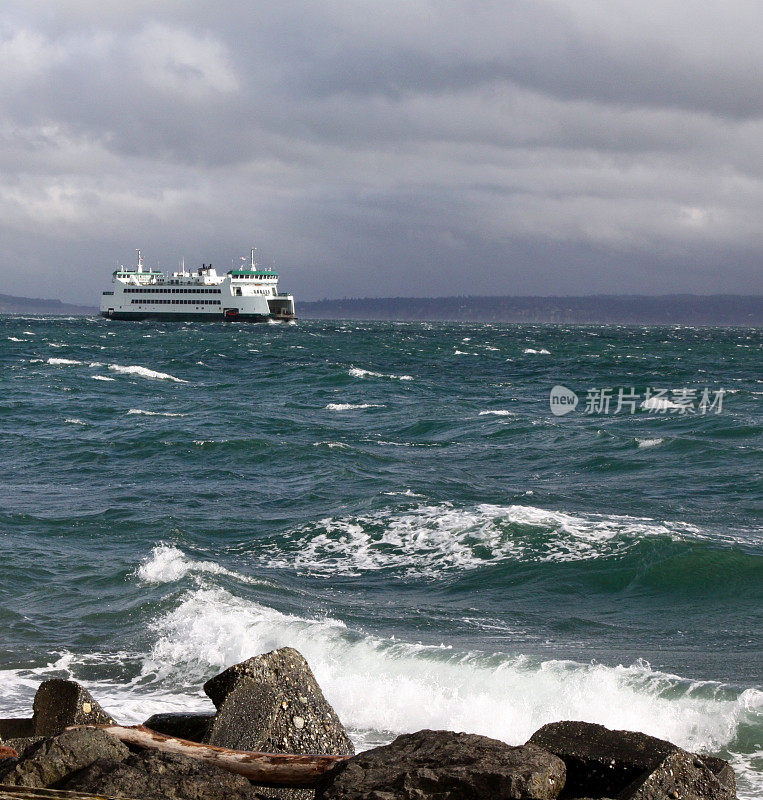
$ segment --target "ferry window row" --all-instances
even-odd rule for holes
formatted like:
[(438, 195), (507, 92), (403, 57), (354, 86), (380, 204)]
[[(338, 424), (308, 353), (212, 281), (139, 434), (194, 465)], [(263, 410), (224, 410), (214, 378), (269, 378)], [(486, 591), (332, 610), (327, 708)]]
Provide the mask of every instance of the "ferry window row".
[(179, 304), (198, 305), (205, 304), (220, 305), (222, 300), (212, 299), (203, 299), (185, 300), (157, 298), (142, 298), (138, 299), (132, 299), (131, 304)]
[(163, 288), (124, 288), (125, 293), (160, 293), (164, 294), (168, 293), (193, 294), (221, 294), (221, 289), (205, 288), (175, 289)]

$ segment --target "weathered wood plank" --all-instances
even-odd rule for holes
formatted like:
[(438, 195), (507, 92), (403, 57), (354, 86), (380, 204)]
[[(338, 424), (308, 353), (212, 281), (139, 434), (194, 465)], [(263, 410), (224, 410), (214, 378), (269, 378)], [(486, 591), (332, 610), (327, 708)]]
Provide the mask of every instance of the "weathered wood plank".
[(315, 787), (320, 777), (339, 763), (346, 760), (350, 756), (287, 754), (278, 754), (242, 751), (201, 744), (160, 734), (143, 726), (128, 727), (116, 726), (93, 726), (110, 734), (126, 744), (194, 758), (246, 777), (256, 783), (265, 785), (310, 788)]
[(63, 791), (39, 788), (0, 785), (0, 800), (116, 800), (116, 799), (101, 795), (90, 794), (74, 791)]

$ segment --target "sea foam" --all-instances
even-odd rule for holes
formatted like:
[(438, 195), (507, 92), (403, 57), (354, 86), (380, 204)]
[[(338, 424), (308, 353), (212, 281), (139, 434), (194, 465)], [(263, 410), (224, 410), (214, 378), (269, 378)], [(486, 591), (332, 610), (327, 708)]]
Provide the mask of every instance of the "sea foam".
[(261, 555), (266, 566), (315, 575), (332, 574), (358, 575), (368, 571), (392, 570), (410, 578), (436, 578), (454, 571), (475, 569), (505, 561), (524, 562), (566, 562), (615, 557), (637, 546), (646, 537), (689, 538), (704, 539), (707, 534), (692, 524), (618, 515), (576, 515), (524, 505), (501, 506), (484, 504), (465, 509), (444, 503), (420, 505), (406, 510), (386, 510), (345, 518), (330, 517), (298, 528), (280, 544), (275, 544)]

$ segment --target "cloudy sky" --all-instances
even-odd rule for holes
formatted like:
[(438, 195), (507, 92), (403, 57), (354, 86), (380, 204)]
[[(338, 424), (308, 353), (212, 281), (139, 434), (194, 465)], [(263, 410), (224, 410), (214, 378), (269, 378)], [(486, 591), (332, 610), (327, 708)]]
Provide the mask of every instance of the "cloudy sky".
[(281, 268), (281, 286), (304, 298), (407, 295), (763, 292), (763, 8), (759, 0), (321, 0), (241, 3), (225, 0), (4, 0), (0, 4), (0, 292), (95, 303), (116, 263), (132, 263), (138, 246), (149, 264), (166, 268), (210, 262), (226, 268), (256, 244), (262, 259)]

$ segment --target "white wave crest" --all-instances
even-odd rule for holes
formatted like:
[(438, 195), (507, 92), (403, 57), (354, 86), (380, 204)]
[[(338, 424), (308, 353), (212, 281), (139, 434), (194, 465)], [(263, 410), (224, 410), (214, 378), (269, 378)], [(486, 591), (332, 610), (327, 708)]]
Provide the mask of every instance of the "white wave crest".
[(640, 438), (636, 437), (637, 446), (640, 448), (648, 448), (657, 446), (663, 443), (666, 440), (663, 438)]
[(156, 622), (158, 638), (145, 665), (145, 673), (170, 667), (186, 680), (202, 681), (215, 671), (259, 653), (288, 645), (304, 653), (330, 703), (361, 746), (369, 740), (388, 740), (398, 733), (425, 728), (475, 732), (519, 745), (543, 724), (561, 719), (580, 719), (619, 729), (638, 730), (670, 740), (691, 750), (718, 751), (732, 740), (739, 725), (748, 718), (751, 703), (760, 706), (763, 692), (732, 693), (717, 684), (697, 684), (652, 670), (646, 663), (615, 667), (555, 660), (542, 662), (522, 656), (457, 652), (446, 646), (427, 646), (364, 635), (348, 630), (342, 621), (330, 618), (310, 619), (290, 615), (219, 589), (200, 589), (187, 594), (178, 607)]
[(116, 364), (110, 364), (108, 368), (121, 374), (133, 375), (149, 379), (166, 380), (181, 383), (187, 383), (187, 381), (178, 378), (167, 373), (157, 371), (138, 365), (132, 365), (124, 366)]
[(346, 403), (328, 403), (325, 408), (328, 410), (338, 411), (342, 411), (371, 408), (378, 408), (385, 407), (381, 404), (367, 403), (358, 404)]
[(139, 409), (130, 409), (127, 411), (127, 415), (161, 416), (162, 417), (183, 417), (187, 415), (183, 413), (162, 412), (158, 412)]
[(10, 341), (17, 342), (22, 342), (27, 340), (21, 339), (13, 336), (9, 336), (6, 338)]
[(327, 518), (296, 530), (289, 540), (291, 549), (270, 548), (262, 557), (266, 566), (312, 574), (354, 574), (391, 568), (409, 577), (434, 577), (453, 570), (470, 570), (506, 560), (524, 562), (561, 562), (613, 557), (633, 548), (646, 536), (680, 537), (702, 535), (698, 528), (686, 523), (663, 523), (651, 519), (612, 515), (579, 516), (523, 505), (499, 506), (484, 504), (464, 509), (445, 504), (423, 505), (401, 512), (387, 510), (350, 518)]
[(80, 365), (84, 362), (77, 360), (62, 358), (48, 358), (46, 363), (50, 365)]
[(414, 376), (406, 375), (385, 374), (359, 368), (355, 367), (351, 367), (348, 372), (350, 376), (358, 378), (374, 377), (381, 378), (386, 378), (403, 381), (412, 381)]
[(115, 378), (110, 377), (106, 376), (94, 375), (95, 376), (91, 376), (93, 380), (104, 381), (108, 381), (112, 382), (116, 380)]
[(229, 570), (220, 565), (213, 562), (193, 560), (184, 554), (179, 548), (168, 545), (160, 545), (153, 548), (151, 555), (144, 560), (134, 574), (145, 583), (158, 584), (177, 582), (191, 573), (205, 573), (232, 577), (241, 582), (252, 584), (264, 584), (264, 582)]
[(500, 409), (502, 410), (484, 410), (479, 412), (479, 416), (485, 416), (489, 415), (498, 416), (513, 416), (512, 412), (508, 410)]
[(78, 418), (68, 418), (64, 420), (66, 424), (82, 425), (83, 426), (87, 425), (88, 424), (84, 421)]
[(682, 406), (673, 402), (666, 398), (662, 397), (649, 397), (641, 405), (642, 409), (654, 411), (673, 410), (682, 408)]
[(550, 350), (543, 348), (539, 349), (529, 348), (525, 348), (523, 351), (524, 354), (539, 354), (550, 355)]

